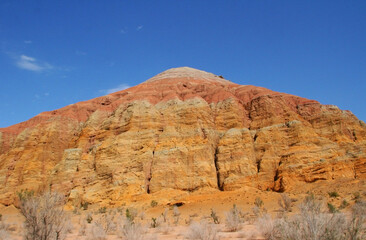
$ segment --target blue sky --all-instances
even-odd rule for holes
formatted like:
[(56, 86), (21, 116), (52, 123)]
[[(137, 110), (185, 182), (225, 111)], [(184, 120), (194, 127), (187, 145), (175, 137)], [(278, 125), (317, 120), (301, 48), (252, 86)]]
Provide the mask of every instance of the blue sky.
[(362, 120), (366, 120), (366, 19), (366, 1), (294, 1), (212, 1), (189, 0), (181, 1), (80, 1), (25, 1), (1, 0), (0, 8), (0, 128), (24, 121), (42, 112), (56, 109), (70, 104), (104, 95), (111, 91), (138, 84), (163, 71), (173, 67), (188, 66), (214, 73), (239, 84), (260, 86), (279, 91), (317, 100), (324, 104), (332, 104), (351, 111)]

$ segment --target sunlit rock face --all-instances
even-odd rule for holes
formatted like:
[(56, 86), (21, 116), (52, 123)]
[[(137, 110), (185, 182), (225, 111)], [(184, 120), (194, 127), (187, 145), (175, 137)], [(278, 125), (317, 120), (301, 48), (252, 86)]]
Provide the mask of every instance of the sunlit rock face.
[(190, 192), (206, 188), (224, 191), (234, 190), (249, 186), (264, 190), (291, 191), (294, 186), (319, 181), (335, 181), (339, 179), (366, 179), (366, 126), (350, 112), (341, 110), (335, 106), (323, 105), (316, 101), (253, 86), (236, 84), (213, 74), (186, 67), (168, 70), (134, 87), (105, 96), (67, 106), (57, 110), (43, 113), (25, 122), (0, 130), (0, 203), (7, 205), (14, 203), (16, 191), (27, 188), (40, 191), (46, 189), (61, 191), (73, 201), (103, 202), (109, 204), (115, 204), (131, 196), (151, 194), (167, 189)]

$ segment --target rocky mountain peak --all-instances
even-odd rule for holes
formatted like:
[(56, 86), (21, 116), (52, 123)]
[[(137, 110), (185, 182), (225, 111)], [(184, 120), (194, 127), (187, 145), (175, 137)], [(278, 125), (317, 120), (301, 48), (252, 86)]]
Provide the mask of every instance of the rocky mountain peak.
[[(64, 193), (72, 203), (81, 199), (86, 202), (119, 205), (134, 196), (149, 199), (148, 194), (162, 194), (169, 189), (173, 195), (208, 189), (219, 191), (239, 190), (246, 187), (283, 192), (306, 192), (307, 187), (322, 181), (333, 186), (339, 181), (352, 183), (366, 179), (366, 127), (350, 112), (312, 100), (255, 86), (235, 84), (214, 74), (187, 67), (180, 67), (167, 70), (134, 87), (105, 96), (73, 104), (57, 110), (43, 113), (25, 122), (0, 130), (0, 204), (8, 205), (13, 203), (17, 192), (23, 189), (49, 189)], [(168, 196), (166, 202), (174, 199)]]
[(212, 73), (207, 72), (193, 68), (189, 67), (180, 67), (176, 68), (172, 68), (165, 71), (151, 78), (144, 83), (150, 83), (161, 80), (185, 79), (193, 79), (206, 80), (210, 82), (229, 83), (233, 83), (227, 80), (226, 80), (221, 76), (216, 75)]

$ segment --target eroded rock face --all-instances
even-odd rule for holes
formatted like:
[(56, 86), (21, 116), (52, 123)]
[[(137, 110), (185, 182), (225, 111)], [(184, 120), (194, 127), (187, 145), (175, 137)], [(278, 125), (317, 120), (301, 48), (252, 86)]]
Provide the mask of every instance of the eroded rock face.
[(329, 181), (340, 179), (366, 179), (366, 125), (348, 111), (343, 111), (334, 106), (326, 106), (314, 101), (253, 86), (241, 86), (209, 73), (189, 68), (178, 68), (168, 70), (137, 86), (102, 97), (74, 104), (55, 111), (43, 113), (25, 122), (0, 130), (0, 203), (7, 205), (14, 202), (16, 191), (25, 188), (38, 190), (47, 189), (61, 191), (70, 196), (70, 201), (103, 202), (109, 204), (117, 204), (132, 195), (156, 193), (164, 189), (191, 191), (208, 188), (226, 191), (249, 186), (277, 191), (290, 191), (296, 183), (309, 183), (321, 180)]

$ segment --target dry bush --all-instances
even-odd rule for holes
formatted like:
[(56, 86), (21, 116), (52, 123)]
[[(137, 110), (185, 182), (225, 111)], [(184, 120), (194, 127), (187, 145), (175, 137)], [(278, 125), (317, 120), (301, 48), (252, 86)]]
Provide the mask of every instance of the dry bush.
[(200, 223), (194, 222), (189, 226), (188, 234), (187, 234), (186, 238), (194, 240), (218, 240), (219, 238), (217, 232), (217, 227), (215, 224), (209, 223), (205, 221), (201, 221)]
[(128, 219), (124, 219), (121, 221), (121, 225), (118, 225), (117, 234), (119, 237), (125, 240), (141, 240), (146, 239), (145, 237), (145, 233), (146, 231), (144, 227), (141, 224), (132, 222)]
[(272, 217), (268, 214), (264, 214), (263, 216), (257, 219), (256, 225), (259, 230), (264, 238), (268, 240), (271, 240), (276, 239), (276, 221), (272, 219)]
[(94, 222), (89, 230), (88, 229), (87, 238), (89, 240), (103, 240), (107, 239), (106, 233), (102, 225), (97, 222)]
[(366, 239), (366, 202), (362, 201), (358, 201), (352, 208), (352, 213), (351, 218), (347, 221), (346, 230), (347, 237), (351, 240)]
[(24, 216), (25, 220), (24, 227), (25, 233), (24, 238), (27, 240), (60, 240), (65, 238), (68, 230), (66, 224), (68, 220), (68, 217), (63, 208), (64, 204), (64, 198), (60, 193), (56, 193), (47, 192), (39, 196), (31, 196), (21, 197), (19, 194), (20, 202), (20, 213)]
[(292, 201), (290, 197), (285, 193), (281, 193), (281, 198), (279, 198), (278, 203), (280, 207), (282, 212), (291, 212), (292, 210)]
[[(358, 235), (357, 237), (353, 238), (346, 236), (349, 228), (353, 224), (347, 223), (346, 218), (343, 214), (339, 213), (330, 214), (322, 211), (323, 203), (310, 196), (306, 198), (300, 207), (300, 213), (290, 218), (285, 217), (285, 218), (274, 220), (268, 215), (258, 220), (257, 225), (259, 230), (266, 239), (271, 240), (278, 239), (291, 240), (295, 239), (328, 240), (338, 240), (349, 239), (351, 240), (362, 239), (362, 235)], [(357, 232), (362, 228), (356, 226)]]
[(165, 208), (163, 213), (160, 215), (163, 217), (163, 221), (166, 222), (168, 221), (168, 213), (169, 209), (167, 208)]
[(5, 223), (5, 222), (2, 218), (0, 221), (0, 240), (5, 240), (9, 239), (9, 235), (8, 233), (9, 229), (9, 225)]
[(106, 234), (112, 234), (116, 232), (116, 226), (114, 218), (116, 217), (110, 213), (104, 213), (106, 214), (102, 214), (96, 221), (100, 226), (102, 226)]
[(87, 224), (86, 219), (85, 219), (81, 217), (79, 219), (79, 225), (80, 227), (78, 232), (78, 236), (85, 236), (86, 234), (87, 225), (85, 224)]
[(232, 208), (227, 212), (225, 214), (226, 218), (225, 225), (228, 229), (229, 231), (234, 232), (238, 230), (239, 230), (241, 221), (240, 216), (240, 211), (236, 206), (234, 203), (233, 208)]
[(210, 216), (215, 224), (219, 224), (220, 223), (216, 212), (215, 210), (211, 208), (211, 212)]
[(173, 216), (174, 224), (177, 225), (178, 225), (181, 213), (180, 212), (177, 206), (174, 206), (173, 211)]

